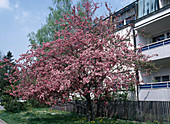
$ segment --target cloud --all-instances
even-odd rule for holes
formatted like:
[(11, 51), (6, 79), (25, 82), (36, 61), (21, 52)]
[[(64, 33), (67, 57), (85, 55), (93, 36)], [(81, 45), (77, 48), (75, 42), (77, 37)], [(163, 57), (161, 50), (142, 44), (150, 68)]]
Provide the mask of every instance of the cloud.
[(27, 11), (22, 11), (22, 17), (25, 18), (29, 16), (29, 12)]
[(14, 20), (20, 22), (20, 23), (24, 23), (30, 15), (30, 12), (25, 10), (19, 6), (19, 2), (17, 1), (13, 6), (13, 8), (16, 8), (14, 9), (15, 13)]
[(18, 11), (14, 18), (16, 22), (17, 21), (21, 21), (19, 22), (24, 23), (30, 15), (29, 11), (22, 10), (18, 10)]
[(0, 0), (0, 8), (5, 9), (12, 10), (12, 7), (11, 9), (10, 4), (8, 0)]
[(25, 26), (23, 26), (22, 30), (24, 34), (25, 32), (25, 35), (27, 35), (33, 31), (33, 27)]
[(17, 0), (17, 2), (14, 6), (17, 10), (19, 7), (19, 2)]

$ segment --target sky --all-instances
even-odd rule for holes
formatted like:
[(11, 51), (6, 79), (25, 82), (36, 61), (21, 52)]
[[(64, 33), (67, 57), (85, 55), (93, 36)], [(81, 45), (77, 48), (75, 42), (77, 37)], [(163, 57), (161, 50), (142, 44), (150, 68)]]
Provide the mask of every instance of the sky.
[[(30, 49), (29, 48), (28, 46), (30, 45), (29, 39), (27, 35), (32, 32), (37, 32), (37, 30), (41, 28), (42, 25), (46, 23), (46, 18), (50, 12), (48, 8), (49, 6), (53, 7), (53, 5), (52, 0), (0, 0), (0, 53), (1, 51), (4, 56), (9, 51), (13, 52), (14, 58), (14, 59), (18, 59), (21, 53), (26, 53), (26, 51)], [(109, 6), (110, 6), (112, 11), (118, 11), (118, 10), (134, 1), (135, 0), (93, 0), (96, 2), (103, 3), (107, 2)], [(97, 11), (96, 15), (104, 15), (107, 11), (105, 8), (104, 3)], [(72, 0), (74, 5), (79, 0)]]

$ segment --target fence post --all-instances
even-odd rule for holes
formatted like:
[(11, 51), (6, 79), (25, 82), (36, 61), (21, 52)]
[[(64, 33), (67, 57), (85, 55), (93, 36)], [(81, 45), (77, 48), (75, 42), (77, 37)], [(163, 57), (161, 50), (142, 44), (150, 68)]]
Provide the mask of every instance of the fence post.
[[(102, 105), (104, 104), (99, 102), (95, 103), (97, 104), (93, 103), (93, 108), (94, 116), (102, 117), (100, 116), (111, 118), (115, 117), (119, 118), (134, 119), (132, 120), (143, 121), (150, 121), (154, 122), (155, 121), (159, 121), (160, 123), (169, 122), (170, 122), (170, 101), (113, 101), (107, 104), (109, 105), (106, 106)], [(72, 101), (77, 105), (73, 105), (68, 103), (63, 106), (59, 106), (57, 105), (56, 104), (55, 109), (60, 110), (64, 110), (60, 108), (63, 108), (67, 111), (72, 111), (77, 113), (78, 114), (86, 114), (86, 109), (80, 107), (79, 105), (82, 105), (87, 103), (84, 101), (80, 101), (74, 100), (76, 101)]]

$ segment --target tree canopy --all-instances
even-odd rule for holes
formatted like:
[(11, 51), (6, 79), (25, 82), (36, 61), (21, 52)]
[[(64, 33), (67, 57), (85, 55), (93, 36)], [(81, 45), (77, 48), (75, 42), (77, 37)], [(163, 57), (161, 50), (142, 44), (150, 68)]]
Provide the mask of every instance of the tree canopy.
[(87, 106), (85, 106), (87, 110), (88, 120), (90, 120), (92, 115), (92, 103), (102, 99), (106, 104), (108, 100), (115, 100), (115, 93), (122, 90), (129, 90), (130, 87), (139, 83), (136, 78), (136, 69), (142, 70), (147, 74), (151, 72), (153, 65), (148, 61), (148, 57), (144, 55), (139, 51), (135, 52), (127, 36), (123, 36), (115, 33), (116, 28), (114, 23), (109, 23), (102, 21), (103, 17), (98, 18), (94, 16), (95, 12), (98, 7), (96, 3), (85, 2), (83, 5), (85, 9), (80, 17), (78, 13), (82, 10), (78, 7), (73, 6), (71, 13), (64, 15), (62, 19), (56, 21), (57, 26), (60, 26), (62, 30), (56, 30), (55, 36), (59, 38), (50, 42), (43, 42), (41, 46), (32, 47), (27, 53), (22, 55), (20, 59), (16, 61), (16, 68), (20, 68), (10, 77), (10, 81), (14, 83), (20, 81), (19, 85), (13, 87), (13, 91), (10, 92), (15, 96), (21, 97), (25, 99), (35, 98), (50, 105), (62, 104), (78, 97), (87, 101)]

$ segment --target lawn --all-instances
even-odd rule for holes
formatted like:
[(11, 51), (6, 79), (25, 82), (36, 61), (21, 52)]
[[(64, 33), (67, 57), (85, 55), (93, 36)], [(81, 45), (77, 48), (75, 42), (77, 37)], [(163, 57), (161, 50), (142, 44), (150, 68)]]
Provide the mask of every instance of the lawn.
[(6, 122), (8, 124), (95, 124), (124, 124), (135, 124), (135, 122), (132, 122), (124, 120), (117, 120), (102, 118), (96, 118), (95, 121), (87, 122), (87, 120), (85, 116), (83, 116), (67, 112), (54, 110), (50, 110), (47, 108), (36, 108), (38, 109), (34, 109), (26, 111), (25, 111), (18, 113), (6, 113), (5, 111), (1, 110), (0, 113), (0, 118)]

